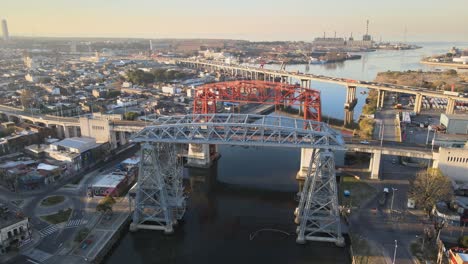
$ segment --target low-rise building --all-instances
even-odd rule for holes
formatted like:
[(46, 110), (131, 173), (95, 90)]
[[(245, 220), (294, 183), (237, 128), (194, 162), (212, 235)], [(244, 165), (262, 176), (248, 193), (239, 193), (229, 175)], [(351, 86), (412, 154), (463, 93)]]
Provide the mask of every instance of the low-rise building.
[(440, 147), (438, 153), (435, 153), (435, 162), (433, 167), (438, 168), (441, 170), (443, 174), (455, 181), (460, 182), (468, 182), (468, 174), (466, 173), (468, 170), (468, 148), (450, 148)]
[(5, 205), (0, 205), (0, 255), (5, 254), (12, 250), (16, 249), (31, 238), (31, 234), (29, 222), (28, 218), (16, 213), (10, 212)]
[(449, 134), (468, 134), (468, 115), (464, 114), (448, 114), (442, 113), (441, 115), (440, 122), (446, 129), (446, 133)]
[(130, 187), (135, 182), (138, 171), (139, 158), (128, 158), (119, 164), (118, 169), (111, 173), (110, 174), (102, 175), (99, 180), (94, 183), (88, 190), (88, 196), (119, 196), (124, 194)]

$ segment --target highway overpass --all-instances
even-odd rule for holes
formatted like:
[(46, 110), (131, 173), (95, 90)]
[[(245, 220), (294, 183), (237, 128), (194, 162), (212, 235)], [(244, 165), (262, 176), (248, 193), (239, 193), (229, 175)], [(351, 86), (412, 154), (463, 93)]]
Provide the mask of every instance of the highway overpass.
[(448, 100), (446, 114), (453, 114), (455, 109), (455, 101), (468, 102), (468, 98), (459, 97), (445, 94), (441, 91), (433, 91), (420, 87), (411, 87), (393, 84), (371, 82), (341, 78), (297, 72), (293, 72), (289, 71), (268, 69), (243, 65), (236, 65), (210, 61), (187, 59), (178, 59), (176, 63), (184, 66), (196, 68), (202, 68), (213, 71), (221, 70), (231, 74), (233, 76), (241, 76), (253, 79), (269, 81), (273, 81), (278, 78), (285, 82), (293, 83), (293, 79), (300, 81), (302, 87), (310, 88), (311, 81), (315, 81), (342, 85), (347, 88), (347, 95), (345, 105), (353, 107), (356, 99), (356, 87), (360, 87), (370, 89), (378, 90), (378, 106), (382, 108), (384, 99), (385, 92), (392, 92), (410, 94), (416, 95), (415, 101), (414, 112), (420, 113), (422, 106), (422, 96), (437, 98), (444, 98)]

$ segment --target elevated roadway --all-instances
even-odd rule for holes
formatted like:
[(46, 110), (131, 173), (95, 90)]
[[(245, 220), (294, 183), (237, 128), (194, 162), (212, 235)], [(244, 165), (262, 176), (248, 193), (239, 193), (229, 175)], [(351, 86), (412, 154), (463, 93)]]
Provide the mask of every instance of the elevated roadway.
[[(241, 75), (253, 79), (273, 80), (278, 77), (285, 81), (292, 83), (293, 79), (300, 81), (302, 86), (310, 87), (310, 82), (313, 81), (342, 85), (346, 87), (360, 87), (379, 91), (379, 99), (385, 95), (381, 92), (394, 92), (399, 93), (412, 94), (416, 96), (415, 113), (421, 112), (422, 96), (437, 98), (444, 98), (448, 100), (447, 113), (453, 114), (455, 106), (455, 101), (468, 102), (468, 98), (447, 95), (440, 91), (433, 91), (420, 87), (412, 87), (393, 84), (355, 80), (343, 78), (333, 77), (298, 72), (294, 72), (283, 70), (278, 70), (268, 69), (243, 65), (235, 65), (209, 61), (189, 59), (178, 59), (176, 62), (181, 65), (197, 68), (204, 68), (213, 70), (223, 70), (229, 72), (233, 75)], [(347, 98), (352, 100), (357, 97), (348, 95)], [(351, 104), (350, 100), (345, 103)], [(351, 92), (355, 93), (355, 90)]]

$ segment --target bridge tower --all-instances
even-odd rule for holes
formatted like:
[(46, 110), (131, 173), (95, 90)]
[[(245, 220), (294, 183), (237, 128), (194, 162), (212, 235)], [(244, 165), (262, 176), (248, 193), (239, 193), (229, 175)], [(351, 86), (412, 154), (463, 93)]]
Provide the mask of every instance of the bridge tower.
[(135, 206), (133, 217), (133, 222), (130, 227), (131, 232), (139, 229), (162, 230), (167, 234), (173, 233), (173, 227), (183, 216), (185, 212), (185, 200), (182, 182), (183, 165), (177, 158), (176, 144), (166, 143), (143, 143), (141, 150), (141, 155), (136, 195)]
[(295, 212), (296, 216), (295, 222), (299, 225), (297, 229), (298, 236), (296, 242), (303, 245), (306, 241), (333, 242), (338, 246), (344, 246), (344, 239), (341, 232), (341, 228), (339, 208), (337, 196), (337, 189), (335, 168), (334, 155), (331, 151), (320, 149), (313, 149), (310, 160), (308, 170), (300, 198), (299, 205)]

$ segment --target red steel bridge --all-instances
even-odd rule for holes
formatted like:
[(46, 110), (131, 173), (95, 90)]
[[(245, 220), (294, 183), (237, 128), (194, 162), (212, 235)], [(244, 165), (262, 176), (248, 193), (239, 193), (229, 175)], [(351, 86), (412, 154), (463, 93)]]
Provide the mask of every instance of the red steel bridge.
[(301, 87), (297, 85), (283, 83), (252, 80), (244, 80), (240, 81), (235, 81), (214, 83), (201, 86), (196, 89), (193, 104), (193, 114), (211, 114), (217, 112), (216, 106), (216, 102), (249, 103), (268, 104), (278, 106), (295, 106), (299, 108), (303, 114), (303, 119), (308, 120), (321, 121), (321, 102), (320, 91)]

